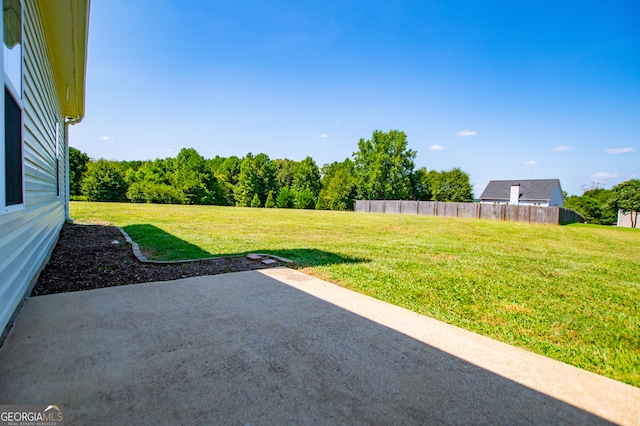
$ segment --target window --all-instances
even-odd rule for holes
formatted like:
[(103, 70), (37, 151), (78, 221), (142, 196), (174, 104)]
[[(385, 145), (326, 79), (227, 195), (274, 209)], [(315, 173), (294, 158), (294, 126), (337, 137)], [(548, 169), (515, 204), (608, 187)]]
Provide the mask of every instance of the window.
[(22, 6), (20, 0), (3, 0), (3, 10), (2, 31), (3, 35), (2, 72), (4, 102), (0, 103), (4, 108), (4, 114), (0, 114), (4, 119), (3, 124), (4, 132), (0, 132), (3, 138), (0, 147), (0, 177), (4, 182), (0, 182), (0, 212), (7, 212), (20, 207), (24, 202), (23, 150), (22, 113)]
[(21, 110), (18, 104), (13, 97), (9, 90), (5, 88), (5, 144), (5, 205), (8, 206), (22, 204), (23, 200), (22, 161), (22, 127)]

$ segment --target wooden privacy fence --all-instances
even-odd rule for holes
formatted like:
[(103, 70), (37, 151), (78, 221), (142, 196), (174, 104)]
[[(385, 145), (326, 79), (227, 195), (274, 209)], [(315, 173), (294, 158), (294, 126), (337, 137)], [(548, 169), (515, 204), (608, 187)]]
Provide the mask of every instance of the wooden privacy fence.
[(356, 200), (355, 207), (356, 212), (388, 213), (393, 214), (411, 214), (431, 216), (458, 217), (533, 223), (546, 224), (563, 224), (579, 222), (584, 222), (584, 217), (574, 210), (560, 207), (548, 207), (525, 205), (492, 204), (476, 203), (396, 200)]

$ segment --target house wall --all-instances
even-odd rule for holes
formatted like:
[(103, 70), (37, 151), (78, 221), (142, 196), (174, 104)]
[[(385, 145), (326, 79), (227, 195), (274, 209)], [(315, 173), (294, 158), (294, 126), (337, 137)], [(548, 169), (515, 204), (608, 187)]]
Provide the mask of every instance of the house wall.
[[(517, 205), (533, 206), (537, 206), (548, 207), (549, 203), (545, 200), (520, 200)], [(499, 199), (501, 200), (496, 199), (494, 200), (484, 199), (480, 201), (483, 204), (502, 204), (509, 205), (511, 200), (505, 199)]]
[[(631, 213), (625, 213), (621, 210), (618, 211), (617, 226), (620, 227), (632, 228)], [(636, 227), (639, 227), (637, 223), (636, 222)], [(640, 218), (640, 215), (638, 215), (638, 218)]]
[(543, 200), (538, 201), (532, 200), (525, 200), (519, 202), (519, 205), (534, 206), (545, 207), (549, 207), (550, 205), (549, 201)]
[(479, 203), (486, 204), (508, 204), (509, 200), (503, 199), (497, 200), (499, 199), (483, 199), (479, 201), (481, 202)]
[(548, 205), (551, 206), (563, 207), (564, 199), (563, 200), (563, 195), (559, 186), (556, 186), (554, 189)]
[[(38, 274), (50, 254), (65, 219), (67, 173), (65, 157), (67, 145), (60, 103), (57, 97), (53, 74), (37, 2), (32, 0), (26, 0), (23, 5), (23, 147), (24, 164), (23, 168), (25, 189), (24, 208), (0, 215), (0, 331), (4, 335), (17, 308), (29, 293)], [(58, 146), (56, 150), (56, 135), (58, 139)], [(59, 123), (57, 132), (55, 123)]]

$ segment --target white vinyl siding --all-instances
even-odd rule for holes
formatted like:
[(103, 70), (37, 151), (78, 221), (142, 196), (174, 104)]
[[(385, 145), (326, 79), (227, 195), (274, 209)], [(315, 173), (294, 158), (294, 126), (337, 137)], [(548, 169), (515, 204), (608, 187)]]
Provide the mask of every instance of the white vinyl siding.
[[(535, 206), (548, 207), (549, 205), (548, 200), (520, 200), (517, 205), (528, 205)], [(492, 200), (488, 199), (484, 199), (479, 202), (486, 204), (510, 204), (509, 199), (500, 199)]]
[(553, 191), (552, 195), (549, 201), (549, 206), (552, 206), (563, 207), (564, 201), (562, 192), (560, 188), (561, 187), (556, 186)]
[(0, 334), (5, 330), (14, 312), (28, 292), (32, 283), (55, 243), (65, 219), (66, 187), (67, 172), (64, 159), (67, 145), (66, 133), (60, 128), (58, 153), (59, 165), (56, 161), (56, 123), (63, 123), (60, 101), (57, 97), (55, 82), (40, 16), (37, 0), (24, 0), (23, 5), (23, 102), (23, 138), (24, 208), (0, 215)]

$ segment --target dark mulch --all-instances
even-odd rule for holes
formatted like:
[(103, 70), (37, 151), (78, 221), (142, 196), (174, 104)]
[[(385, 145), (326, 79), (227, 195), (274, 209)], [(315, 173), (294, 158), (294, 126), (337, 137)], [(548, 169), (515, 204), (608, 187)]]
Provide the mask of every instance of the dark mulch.
[(164, 281), (191, 277), (268, 268), (279, 265), (267, 266), (260, 262), (241, 257), (223, 258), (181, 263), (163, 264), (141, 263), (133, 254), (132, 248), (125, 240), (124, 236), (116, 227), (99, 225), (64, 224), (59, 239), (51, 257), (32, 292), (32, 296), (84, 290), (155, 281)]

